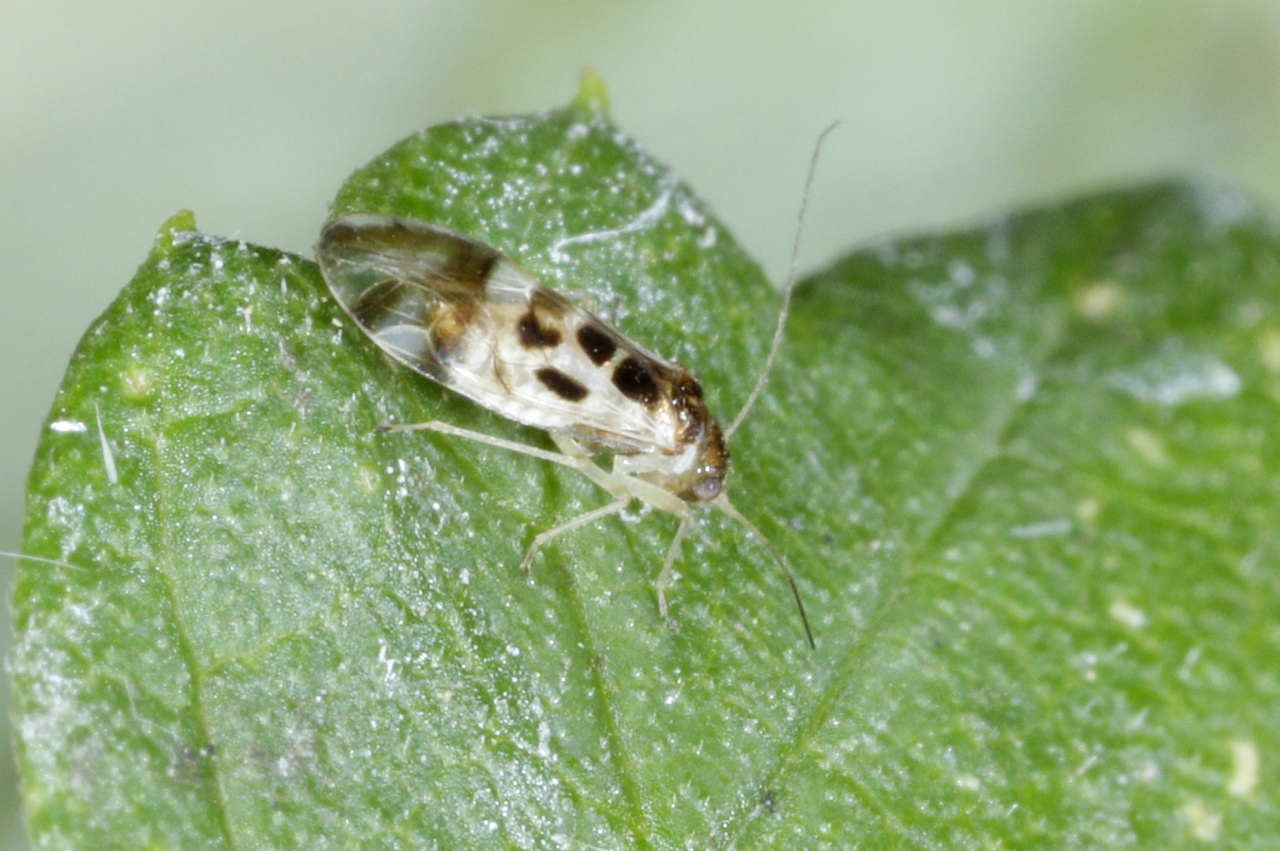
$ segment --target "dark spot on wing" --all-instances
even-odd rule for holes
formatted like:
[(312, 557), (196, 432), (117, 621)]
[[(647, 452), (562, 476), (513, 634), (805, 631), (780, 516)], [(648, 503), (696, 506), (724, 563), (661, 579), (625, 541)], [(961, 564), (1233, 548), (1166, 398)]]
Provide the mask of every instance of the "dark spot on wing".
[(435, 358), (440, 364), (446, 366), (458, 360), (463, 356), (465, 349), (464, 343), (476, 314), (481, 307), (477, 302), (462, 302), (441, 304), (437, 306), (429, 325), (431, 332)]
[(452, 251), (441, 271), (441, 276), (482, 292), (493, 270), (501, 258), (492, 248), (469, 240), (458, 240), (449, 245)]
[(582, 348), (595, 365), (599, 366), (611, 360), (617, 349), (617, 344), (607, 333), (597, 326), (588, 324), (581, 327), (577, 333), (577, 339)]
[(359, 325), (372, 334), (386, 326), (398, 324), (417, 324), (422, 322), (427, 308), (427, 301), (418, 290), (404, 286), (400, 280), (389, 278), (380, 281), (363, 290), (348, 306), (348, 310)]
[(520, 342), (525, 348), (550, 348), (560, 344), (562, 337), (558, 329), (540, 324), (535, 310), (531, 307), (529, 311), (522, 316), (517, 325)]
[(635, 357), (627, 357), (616, 366), (612, 378), (613, 383), (624, 396), (647, 407), (651, 407), (658, 402), (660, 394), (657, 382), (648, 367)]
[(544, 367), (537, 370), (535, 374), (539, 381), (554, 393), (567, 401), (578, 402), (590, 393), (584, 385), (554, 367)]

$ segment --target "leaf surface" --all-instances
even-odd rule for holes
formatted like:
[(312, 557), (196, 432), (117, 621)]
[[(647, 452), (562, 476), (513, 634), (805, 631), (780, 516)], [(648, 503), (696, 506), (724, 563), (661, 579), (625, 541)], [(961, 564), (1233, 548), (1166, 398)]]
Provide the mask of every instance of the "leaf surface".
[[(820, 645), (808, 651), (783, 579), (759, 543), (725, 518), (704, 511), (669, 592), (676, 631), (661, 623), (651, 585), (676, 523), (637, 509), (562, 537), (539, 555), (528, 583), (516, 568), (533, 535), (609, 499), (574, 471), (452, 437), (378, 433), (379, 425), (437, 419), (545, 448), (546, 438), (488, 413), (391, 363), (341, 315), (310, 260), (197, 233), (189, 215), (168, 222), (137, 276), (81, 342), (53, 408), (30, 479), (27, 552), (64, 564), (24, 563), (15, 595), (15, 711), (29, 825), (39, 847), (929, 848), (1190, 846), (1209, 839), (1237, 848), (1280, 834), (1276, 786), (1280, 477), (1280, 242), (1275, 221), (1224, 191), (1173, 183), (1097, 195), (956, 233), (897, 240), (849, 256), (802, 283), (774, 377), (734, 444), (733, 500), (785, 552), (805, 595)], [(436, 222), (492, 244), (550, 286), (589, 303), (633, 338), (689, 366), (724, 422), (733, 418), (763, 362), (779, 300), (757, 268), (697, 198), (585, 98), (558, 113), (444, 124), (402, 142), (351, 177), (333, 210), (388, 212)]]

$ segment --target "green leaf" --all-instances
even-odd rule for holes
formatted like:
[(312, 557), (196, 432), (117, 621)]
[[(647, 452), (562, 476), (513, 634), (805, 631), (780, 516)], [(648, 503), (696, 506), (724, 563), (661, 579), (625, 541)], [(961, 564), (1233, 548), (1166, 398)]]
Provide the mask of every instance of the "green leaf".
[[(494, 416), (391, 363), (341, 315), (310, 260), (196, 233), (189, 213), (168, 223), (139, 274), (82, 340), (53, 408), (29, 481), (26, 551), (61, 563), (24, 562), (15, 595), (14, 709), (29, 826), (39, 847), (971, 848), (1262, 845), (1277, 838), (1280, 562), (1280, 227), (1230, 192), (1164, 184), (1108, 194), (1005, 219), (964, 233), (888, 242), (844, 259), (801, 285), (776, 373), (734, 445), (733, 500), (785, 553), (806, 596), (819, 647), (808, 650), (782, 576), (756, 540), (710, 511), (686, 544), (670, 594), (675, 631), (660, 621), (651, 584), (676, 523), (638, 510), (565, 535), (539, 555), (528, 583), (516, 567), (533, 535), (609, 499), (576, 472), (441, 434), (380, 434), (380, 424), (434, 419), (545, 447), (545, 437)], [(589, 300), (630, 336), (690, 367), (725, 420), (746, 399), (765, 355), (779, 297), (692, 192), (609, 122), (593, 89), (568, 108), (542, 116), (467, 120), (434, 128), (398, 144), (350, 179), (334, 211), (380, 211), (431, 220), (493, 244), (552, 287)]]

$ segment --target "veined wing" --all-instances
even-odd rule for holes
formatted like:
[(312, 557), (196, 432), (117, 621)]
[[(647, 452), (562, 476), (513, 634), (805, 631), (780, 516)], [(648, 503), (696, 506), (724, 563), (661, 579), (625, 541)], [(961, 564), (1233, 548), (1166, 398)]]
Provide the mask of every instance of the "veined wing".
[(511, 420), (578, 439), (594, 449), (629, 454), (676, 454), (689, 442), (690, 418), (685, 407), (692, 395), (700, 406), (702, 391), (686, 371), (632, 342), (588, 312), (545, 287), (491, 247), (430, 223), (374, 214), (353, 214), (336, 220), (324, 229), (316, 252), (323, 274), (336, 299), (361, 329), (389, 354), (427, 377)]

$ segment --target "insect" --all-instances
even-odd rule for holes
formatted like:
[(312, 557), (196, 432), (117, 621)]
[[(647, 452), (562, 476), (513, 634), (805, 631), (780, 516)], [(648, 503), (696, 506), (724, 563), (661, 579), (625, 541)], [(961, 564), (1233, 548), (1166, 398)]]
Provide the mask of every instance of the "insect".
[[(526, 575), (540, 549), (561, 535), (621, 511), (635, 499), (678, 518), (679, 525), (654, 585), (660, 614), (671, 624), (665, 593), (682, 543), (692, 529), (695, 505), (709, 503), (745, 528), (766, 547), (790, 585), (809, 646), (816, 646), (797, 584), (778, 548), (730, 503), (724, 490), (730, 457), (726, 443), (757, 399), (777, 354), (793, 289), (800, 232), (818, 153), (827, 128), (815, 145), (801, 207), (788, 282), (768, 358), (750, 396), (730, 426), (723, 430), (705, 404), (701, 386), (684, 367), (660, 357), (538, 281), (488, 245), (434, 224), (386, 215), (352, 213), (326, 225), (316, 250), (322, 273), (340, 305), (362, 331), (394, 359), (500, 416), (548, 432), (559, 453), (436, 421), (390, 426), (395, 431), (426, 429), (518, 452), (579, 470), (613, 497), (613, 501), (534, 536), (520, 567)], [(596, 465), (594, 457), (612, 454), (611, 470)]]

